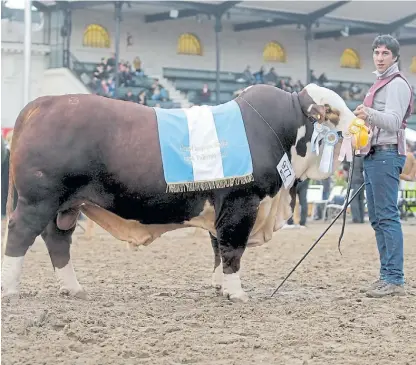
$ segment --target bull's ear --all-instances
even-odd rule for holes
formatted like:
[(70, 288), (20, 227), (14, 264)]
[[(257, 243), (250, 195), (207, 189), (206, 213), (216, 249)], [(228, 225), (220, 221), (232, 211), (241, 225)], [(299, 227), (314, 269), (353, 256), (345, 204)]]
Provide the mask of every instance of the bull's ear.
[(312, 104), (311, 104), (308, 109), (308, 115), (316, 119), (319, 123), (323, 123), (325, 121), (326, 117), (326, 112), (325, 107), (324, 105)]

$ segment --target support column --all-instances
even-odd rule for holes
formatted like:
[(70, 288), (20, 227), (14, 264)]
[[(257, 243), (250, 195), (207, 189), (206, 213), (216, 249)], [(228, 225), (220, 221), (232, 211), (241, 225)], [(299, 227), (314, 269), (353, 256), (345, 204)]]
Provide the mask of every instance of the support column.
[(24, 20), (25, 28), (24, 35), (25, 33), (24, 40), (24, 70), (23, 93), (23, 106), (26, 106), (30, 100), (30, 91), (31, 85), (30, 81), (31, 65), (31, 41), (32, 21), (31, 12), (32, 4), (32, 0), (26, 0), (24, 12)]
[(123, 2), (119, 1), (121, 2), (115, 2), (115, 56), (115, 86), (114, 97), (116, 98), (118, 97), (119, 81), (119, 68), (118, 70), (120, 47), (120, 24), (122, 20), (121, 11), (123, 3)]
[(62, 29), (61, 34), (64, 39), (63, 50), (63, 66), (67, 68), (71, 68), (70, 61), (70, 43), (72, 28), (72, 13), (71, 9), (68, 8), (63, 11), (64, 17), (64, 23)]
[(216, 43), (216, 105), (220, 104), (220, 45), (219, 43), (220, 41), (219, 36), (220, 38), (220, 33), (222, 30), (222, 24), (221, 20), (222, 14), (215, 14), (215, 31), (216, 39), (215, 37)]
[(310, 56), (309, 43), (312, 39), (311, 25), (312, 24), (309, 23), (305, 24), (306, 29), (305, 36), (305, 43), (306, 63), (306, 84), (309, 84), (310, 82)]

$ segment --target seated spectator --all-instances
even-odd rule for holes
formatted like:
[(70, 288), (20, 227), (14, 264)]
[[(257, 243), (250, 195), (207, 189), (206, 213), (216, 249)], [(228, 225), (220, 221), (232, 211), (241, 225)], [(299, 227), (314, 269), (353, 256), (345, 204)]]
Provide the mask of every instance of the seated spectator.
[(211, 92), (208, 87), (208, 84), (205, 83), (202, 88), (199, 92), (199, 99), (201, 103), (208, 102), (210, 101), (211, 96)]
[(251, 85), (255, 83), (255, 79), (252, 73), (251, 72), (250, 67), (248, 64), (247, 66), (243, 72), (242, 77), (236, 80), (238, 82), (245, 82), (251, 84)]
[(108, 94), (110, 97), (114, 97), (115, 91), (115, 82), (113, 78), (114, 77), (110, 77), (107, 82), (108, 88)]
[(274, 67), (272, 67), (269, 71), (264, 77), (265, 84), (266, 83), (270, 85), (277, 86), (279, 79)]
[(253, 74), (253, 75), (255, 79), (255, 83), (258, 84), (264, 84), (264, 68), (265, 67), (261, 66), (260, 70), (257, 72)]
[(153, 100), (163, 101), (167, 101), (168, 99), (168, 95), (166, 89), (158, 85), (153, 90), (153, 92), (151, 98)]
[(140, 92), (138, 96), (138, 103), (143, 105), (147, 105), (147, 94), (145, 90), (144, 90)]
[(124, 86), (132, 86), (132, 76), (128, 69), (127, 64), (123, 63), (120, 63), (119, 68), (119, 85)]
[(107, 64), (107, 65), (112, 67), (113, 68), (115, 67), (116, 63), (115, 57), (115, 53), (112, 53), (112, 55), (109, 59), (108, 57)]
[(318, 83), (322, 85), (325, 85), (323, 84), (328, 83), (328, 79), (325, 74), (326, 73), (322, 73), (319, 77), (318, 79)]
[(310, 72), (310, 81), (311, 83), (315, 83), (319, 84), (319, 82), (314, 72), (315, 71), (311, 69)]
[(135, 100), (135, 98), (131, 90), (126, 91), (128, 92), (120, 99), (122, 100), (134, 102)]

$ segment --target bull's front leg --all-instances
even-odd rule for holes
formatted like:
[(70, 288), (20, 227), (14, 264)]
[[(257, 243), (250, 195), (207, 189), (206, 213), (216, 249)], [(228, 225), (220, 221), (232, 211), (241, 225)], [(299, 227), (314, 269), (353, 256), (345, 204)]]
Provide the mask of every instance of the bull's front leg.
[(212, 276), (212, 286), (217, 289), (221, 289), (223, 282), (223, 273), (221, 261), (221, 255), (218, 240), (210, 233), (209, 233), (214, 254), (214, 268)]
[(223, 295), (233, 301), (239, 301), (246, 302), (250, 299), (241, 287), (240, 270), (241, 259), (247, 245), (249, 235), (254, 225), (259, 204), (259, 199), (253, 196), (247, 197), (235, 197), (231, 195), (224, 199), (217, 216), (216, 228), (217, 232), (217, 238), (222, 261), (222, 270), (224, 275), (222, 289)]

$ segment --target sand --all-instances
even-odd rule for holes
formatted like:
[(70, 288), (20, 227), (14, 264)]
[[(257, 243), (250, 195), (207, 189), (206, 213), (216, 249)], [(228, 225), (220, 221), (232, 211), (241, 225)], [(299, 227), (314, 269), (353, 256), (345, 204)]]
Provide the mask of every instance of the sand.
[(359, 288), (375, 279), (379, 268), (374, 235), (369, 225), (347, 225), (342, 247), (343, 257), (337, 252), (337, 241), (341, 226), (337, 223), (308, 256), (274, 297), (270, 298), (272, 292), (325, 228), (321, 223), (312, 223), (308, 229), (279, 231), (268, 244), (246, 250), (243, 258), (241, 275), (244, 288), (251, 298), (248, 303), (231, 303), (210, 287), (213, 264), (213, 254), (207, 234), (193, 237), (188, 230), (174, 232), (137, 251), (129, 251), (125, 245), (98, 228), (94, 240), (87, 241), (83, 232), (77, 228), (72, 249), (73, 262), (80, 282), (88, 293), (87, 301), (58, 295), (58, 287), (43, 239), (38, 239), (26, 255), (21, 284), (21, 298), (16, 302), (2, 301), (2, 364), (72, 364), (150, 364), (154, 365), (183, 364), (219, 365), (274, 364), (310, 365), (315, 364), (396, 364), (416, 364), (416, 219), (404, 224), (405, 248), (406, 297), (371, 299), (359, 292)]

